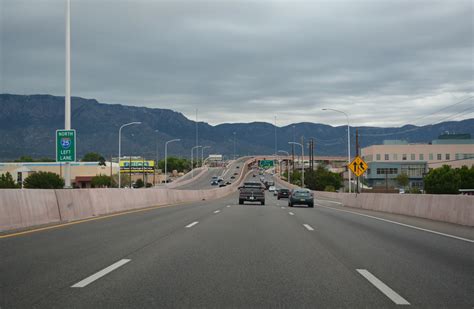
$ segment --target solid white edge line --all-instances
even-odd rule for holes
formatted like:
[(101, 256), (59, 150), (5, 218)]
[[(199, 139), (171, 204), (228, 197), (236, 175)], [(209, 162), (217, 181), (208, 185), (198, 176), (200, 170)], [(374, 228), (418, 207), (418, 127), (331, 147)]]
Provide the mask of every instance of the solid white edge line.
[(221, 210), (217, 210), (213, 212), (216, 214), (220, 212), (220, 211)]
[(461, 237), (448, 234), (431, 230), (418, 227), (398, 222), (373, 216), (359, 213), (351, 211), (339, 209), (331, 207), (318, 204), (317, 203), (318, 206), (333, 210), (350, 213), (353, 214), (370, 218), (390, 223), (395, 224), (413, 229), (427, 232), (443, 236), (460, 240), (472, 243), (474, 243), (474, 240)]
[(184, 227), (186, 228), (190, 228), (199, 223), (200, 222), (196, 221), (194, 222), (193, 222), (189, 224), (186, 226)]
[(288, 214), (293, 216), (295, 214), (292, 212), (288, 212), (290, 213)]
[(365, 269), (356, 269), (358, 273), (364, 277), (366, 279), (380, 291), (395, 303), (395, 304), (400, 305), (410, 305), (410, 303), (397, 293), (384, 283), (368, 271)]
[(316, 200), (332, 203), (342, 205), (342, 204), (343, 203), (334, 201), (322, 199), (318, 199)]
[(313, 229), (310, 225), (306, 224), (303, 224), (303, 225), (306, 229), (310, 231), (314, 231), (314, 227)]
[(90, 276), (86, 278), (71, 286), (73, 288), (82, 288), (86, 286), (100, 278), (106, 275), (116, 269), (131, 261), (130, 259), (123, 259), (109, 266)]

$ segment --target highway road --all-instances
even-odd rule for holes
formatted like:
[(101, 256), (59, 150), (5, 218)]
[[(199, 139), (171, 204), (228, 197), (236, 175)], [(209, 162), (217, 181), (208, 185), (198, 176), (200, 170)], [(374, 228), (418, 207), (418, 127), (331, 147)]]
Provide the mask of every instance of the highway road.
[[(318, 199), (314, 209), (303, 207), (288, 208), (285, 200), (279, 200), (267, 193), (267, 205), (237, 205), (237, 192), (223, 199), (165, 207), (106, 218), (0, 239), (0, 308), (96, 308), (213, 307), (220, 308), (279, 307), (292, 308), (307, 307), (388, 308), (400, 305), (429, 308), (437, 307), (472, 308), (474, 304), (474, 243), (465, 238), (456, 238), (369, 217)], [(465, 232), (472, 235), (472, 229), (464, 228)], [(404, 218), (400, 215), (398, 219), (403, 224)], [(437, 224), (430, 222), (434, 230)]]
[[(211, 186), (212, 177), (217, 176), (222, 176), (225, 182), (232, 182), (239, 177), (240, 174), (240, 170), (243, 166), (247, 158), (240, 158), (231, 162), (226, 168), (218, 167), (211, 167), (204, 173), (198, 177), (195, 174), (195, 180), (190, 183), (180, 186), (179, 186), (174, 189), (183, 190), (188, 190), (211, 189), (219, 186)], [(231, 179), (235, 172), (239, 175), (234, 175), (235, 179)], [(186, 176), (188, 177), (189, 172)]]

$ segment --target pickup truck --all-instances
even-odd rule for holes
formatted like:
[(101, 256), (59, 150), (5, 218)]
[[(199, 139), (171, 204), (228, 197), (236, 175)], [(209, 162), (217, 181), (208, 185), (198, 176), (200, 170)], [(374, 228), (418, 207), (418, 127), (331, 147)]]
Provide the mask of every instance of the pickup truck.
[(254, 202), (259, 202), (262, 204), (260, 205), (265, 205), (265, 190), (260, 183), (256, 182), (245, 182), (243, 186), (239, 187), (239, 204), (243, 205), (245, 201)]

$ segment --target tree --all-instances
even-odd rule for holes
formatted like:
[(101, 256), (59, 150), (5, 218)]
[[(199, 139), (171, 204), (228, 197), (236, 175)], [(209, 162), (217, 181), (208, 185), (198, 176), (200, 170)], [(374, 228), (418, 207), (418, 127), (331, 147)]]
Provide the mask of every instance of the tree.
[(458, 168), (458, 172), (460, 176), (460, 181), (459, 188), (462, 189), (474, 189), (474, 165), (472, 165), (470, 169), (466, 166), (462, 166), (459, 170)]
[(409, 178), (407, 174), (403, 173), (400, 173), (395, 179), (399, 186), (403, 188), (407, 187), (409, 183)]
[(97, 188), (112, 187), (113, 182), (111, 177), (106, 175), (97, 175), (92, 178), (91, 183), (92, 187)]
[(45, 172), (41, 171), (32, 174), (24, 180), (24, 187), (32, 189), (59, 189), (64, 187), (64, 180), (58, 175), (54, 173), (50, 172)]
[(447, 165), (443, 165), (442, 167), (431, 170), (424, 178), (424, 186), (427, 193), (432, 194), (459, 194), (459, 189), (461, 182), (461, 177), (459, 172)]
[(323, 165), (319, 165), (315, 171), (307, 171), (305, 174), (305, 184), (309, 189), (321, 191), (325, 190), (326, 188), (331, 189), (338, 190), (342, 185), (342, 178), (340, 174), (334, 173), (330, 171)]
[[(184, 172), (184, 171), (189, 169), (190, 165), (190, 161), (186, 159), (182, 158), (172, 157), (168, 157), (167, 160), (167, 168), (168, 172), (175, 170), (179, 172)], [(158, 162), (158, 168), (164, 171), (165, 167), (165, 160), (163, 159)]]
[(83, 162), (99, 162), (99, 165), (105, 165), (105, 158), (101, 155), (98, 153), (92, 152), (88, 152), (90, 153), (86, 153), (81, 160)]
[(45, 157), (37, 159), (35, 159), (30, 156), (22, 156), (18, 159), (14, 160), (14, 162), (55, 162), (55, 160), (51, 158)]
[(9, 172), (6, 172), (6, 174), (1, 174), (0, 177), (0, 189), (17, 188), (19, 188), (19, 185), (16, 184), (12, 176)]
[(144, 187), (145, 184), (144, 183), (142, 179), (140, 177), (135, 183), (135, 188), (140, 188)]

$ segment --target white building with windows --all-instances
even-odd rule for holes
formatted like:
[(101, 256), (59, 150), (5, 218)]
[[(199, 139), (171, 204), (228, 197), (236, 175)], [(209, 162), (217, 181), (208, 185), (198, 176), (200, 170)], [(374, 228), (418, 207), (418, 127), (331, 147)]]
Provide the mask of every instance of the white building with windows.
[(465, 166), (471, 167), (474, 163), (474, 141), (469, 134), (451, 134), (449, 135), (442, 135), (437, 139), (428, 144), (410, 144), (405, 141), (395, 140), (384, 141), (383, 145), (374, 145), (361, 149), (362, 158), (368, 163), (369, 168), (366, 174), (366, 180), (370, 186), (380, 187), (387, 186), (392, 188), (397, 186), (395, 179), (399, 174), (404, 173), (408, 175), (410, 179), (410, 186), (423, 188), (423, 176), (431, 169), (440, 167), (443, 165), (448, 165), (454, 168)]

